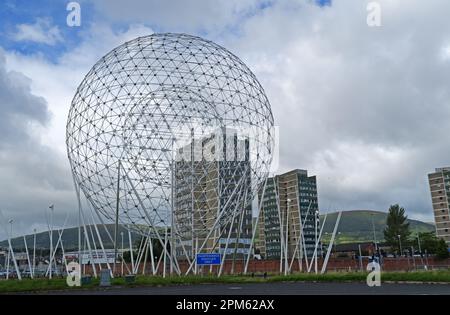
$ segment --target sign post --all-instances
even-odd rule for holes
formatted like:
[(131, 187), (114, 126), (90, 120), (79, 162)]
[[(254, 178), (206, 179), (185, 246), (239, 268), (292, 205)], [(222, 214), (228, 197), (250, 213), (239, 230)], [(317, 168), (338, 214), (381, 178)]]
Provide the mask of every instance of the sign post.
[(196, 261), (197, 265), (220, 265), (221, 263), (221, 255), (218, 253), (198, 253), (196, 256)]

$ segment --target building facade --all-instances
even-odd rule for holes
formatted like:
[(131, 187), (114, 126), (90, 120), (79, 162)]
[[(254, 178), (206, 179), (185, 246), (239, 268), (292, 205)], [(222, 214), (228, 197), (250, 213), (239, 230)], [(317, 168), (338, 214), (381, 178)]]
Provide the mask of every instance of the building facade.
[(437, 237), (444, 239), (450, 246), (450, 220), (449, 216), (450, 212), (449, 210), (450, 198), (450, 167), (446, 167), (444, 168), (437, 168), (434, 173), (428, 174), (428, 177), (431, 195), (433, 209), (435, 221), (436, 229), (436, 233)]
[[(291, 171), (268, 179), (263, 196), (261, 196), (262, 192), (260, 192), (260, 199), (263, 197), (258, 226), (258, 239), (257, 248), (264, 259), (279, 259), (282, 246), (282, 240), (287, 245), (289, 258), (295, 257), (302, 258), (306, 255), (308, 259), (313, 257), (316, 241), (320, 227), (316, 176), (309, 176), (306, 170), (295, 169)], [(301, 236), (301, 230), (303, 226), (303, 239)], [(317, 255), (321, 255), (320, 246)]]
[[(241, 257), (249, 252), (252, 230), (252, 210), (251, 203), (247, 202), (251, 197), (251, 173), (249, 157), (249, 140), (240, 138), (230, 130), (220, 130), (194, 144), (194, 140), (189, 145), (179, 149), (178, 154), (186, 156), (186, 151), (192, 156), (188, 159), (181, 159), (175, 163), (174, 222), (179, 239), (176, 249), (177, 256), (181, 258), (187, 255), (192, 258), (205, 241), (205, 245), (201, 252), (206, 253), (218, 252), (222, 254), (226, 251), (226, 258)], [(225, 212), (229, 219), (224, 221), (214, 228), (214, 224), (220, 212)], [(214, 230), (212, 235), (207, 239), (208, 232)], [(237, 208), (234, 220), (230, 221)], [(208, 157), (208, 153), (214, 155)]]

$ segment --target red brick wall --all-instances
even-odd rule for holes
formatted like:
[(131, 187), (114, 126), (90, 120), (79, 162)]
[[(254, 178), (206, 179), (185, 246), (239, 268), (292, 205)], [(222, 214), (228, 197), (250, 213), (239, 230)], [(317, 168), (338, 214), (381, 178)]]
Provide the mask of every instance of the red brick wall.
[[(249, 262), (248, 273), (279, 273), (280, 269), (280, 260), (253, 260)], [(385, 258), (382, 266), (382, 270), (389, 271), (410, 271), (414, 270), (414, 262), (412, 258), (408, 258)], [(333, 258), (328, 261), (327, 271), (358, 271), (360, 267), (359, 260), (348, 258)], [(416, 269), (422, 269), (423, 264), (427, 264), (429, 269), (450, 268), (450, 259), (444, 260), (436, 260), (432, 258), (428, 258), (428, 265), (425, 257), (423, 260), (419, 257), (415, 257)], [(236, 261), (235, 265), (234, 274), (239, 274), (243, 272), (245, 264), (241, 261)], [(227, 274), (231, 273), (232, 261), (226, 261), (223, 270), (223, 274)], [(185, 273), (189, 266), (187, 262), (178, 262), (183, 273)], [(199, 267), (199, 273), (208, 274), (210, 270), (209, 265), (202, 268)], [(297, 272), (299, 268), (298, 260), (294, 260), (292, 267), (292, 272)], [(146, 265), (146, 274), (151, 274), (151, 266), (148, 262)], [(116, 273), (120, 275), (121, 269), (121, 263), (116, 264)], [(212, 266), (212, 272), (216, 274), (220, 266)], [(86, 265), (86, 273), (92, 274), (92, 268)], [(365, 269), (368, 263), (368, 259), (363, 259), (363, 269)], [(318, 269), (320, 273), (322, 265), (322, 260), (318, 260)], [(142, 270), (143, 264), (141, 264), (139, 269), (138, 274), (142, 274)], [(162, 274), (162, 263), (157, 273)], [(303, 271), (306, 271), (306, 265), (303, 261)], [(167, 265), (166, 273), (169, 274), (169, 268)], [(124, 273), (127, 274), (127, 270), (124, 266)], [(314, 272), (314, 264), (310, 270)], [(130, 271), (131, 269), (131, 264), (128, 264)], [(106, 265), (102, 267), (107, 268)]]

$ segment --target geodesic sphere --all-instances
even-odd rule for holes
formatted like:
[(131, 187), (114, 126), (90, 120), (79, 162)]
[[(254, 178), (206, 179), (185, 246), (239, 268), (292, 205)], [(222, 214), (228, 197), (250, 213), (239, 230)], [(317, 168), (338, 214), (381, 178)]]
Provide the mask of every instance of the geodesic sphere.
[[(202, 231), (212, 227), (218, 216), (210, 213), (222, 213), (219, 218), (222, 225), (229, 221), (235, 209), (250, 204), (258, 189), (267, 177), (271, 162), (274, 143), (273, 132), (273, 118), (267, 97), (253, 73), (234, 55), (219, 45), (201, 38), (183, 34), (155, 34), (133, 39), (117, 47), (98, 61), (80, 84), (72, 101), (67, 124), (67, 148), (73, 174), (80, 188), (93, 207), (109, 220), (114, 221), (118, 199), (119, 219), (121, 224), (132, 225), (143, 231), (148, 226), (170, 226), (175, 224), (180, 233), (188, 229)], [(244, 144), (244, 153), (239, 161), (207, 160), (202, 153), (234, 155), (238, 144)], [(225, 154), (226, 141), (219, 143), (223, 138), (217, 131), (232, 130), (237, 136), (228, 141), (230, 145)], [(189, 148), (197, 155), (189, 161), (179, 159)], [(199, 214), (198, 225), (194, 226), (187, 216), (194, 211)], [(192, 143), (200, 143), (197, 152)]]

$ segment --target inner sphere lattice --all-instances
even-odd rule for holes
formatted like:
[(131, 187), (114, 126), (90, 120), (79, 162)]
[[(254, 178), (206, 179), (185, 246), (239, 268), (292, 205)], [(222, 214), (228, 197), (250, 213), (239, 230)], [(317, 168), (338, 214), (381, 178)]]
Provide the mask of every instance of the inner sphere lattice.
[[(249, 206), (267, 176), (271, 162), (274, 142), (273, 133), (273, 118), (269, 102), (258, 80), (241, 60), (224, 48), (210, 41), (188, 35), (167, 33), (140, 37), (120, 45), (98, 61), (88, 73), (78, 88), (72, 102), (67, 123), (67, 148), (73, 174), (77, 183), (94, 208), (110, 221), (114, 221), (118, 207), (120, 223), (144, 230), (149, 226), (157, 227), (172, 226), (175, 233), (184, 233), (188, 230), (199, 235), (211, 228), (219, 216), (222, 225), (228, 223), (235, 208)], [(235, 135), (222, 142), (224, 133)], [(219, 157), (220, 153), (236, 159)], [(213, 158), (205, 158), (204, 153), (209, 153)], [(195, 151), (193, 143), (199, 144)], [(193, 219), (200, 223), (194, 226)], [(199, 217), (193, 218), (193, 211)]]

